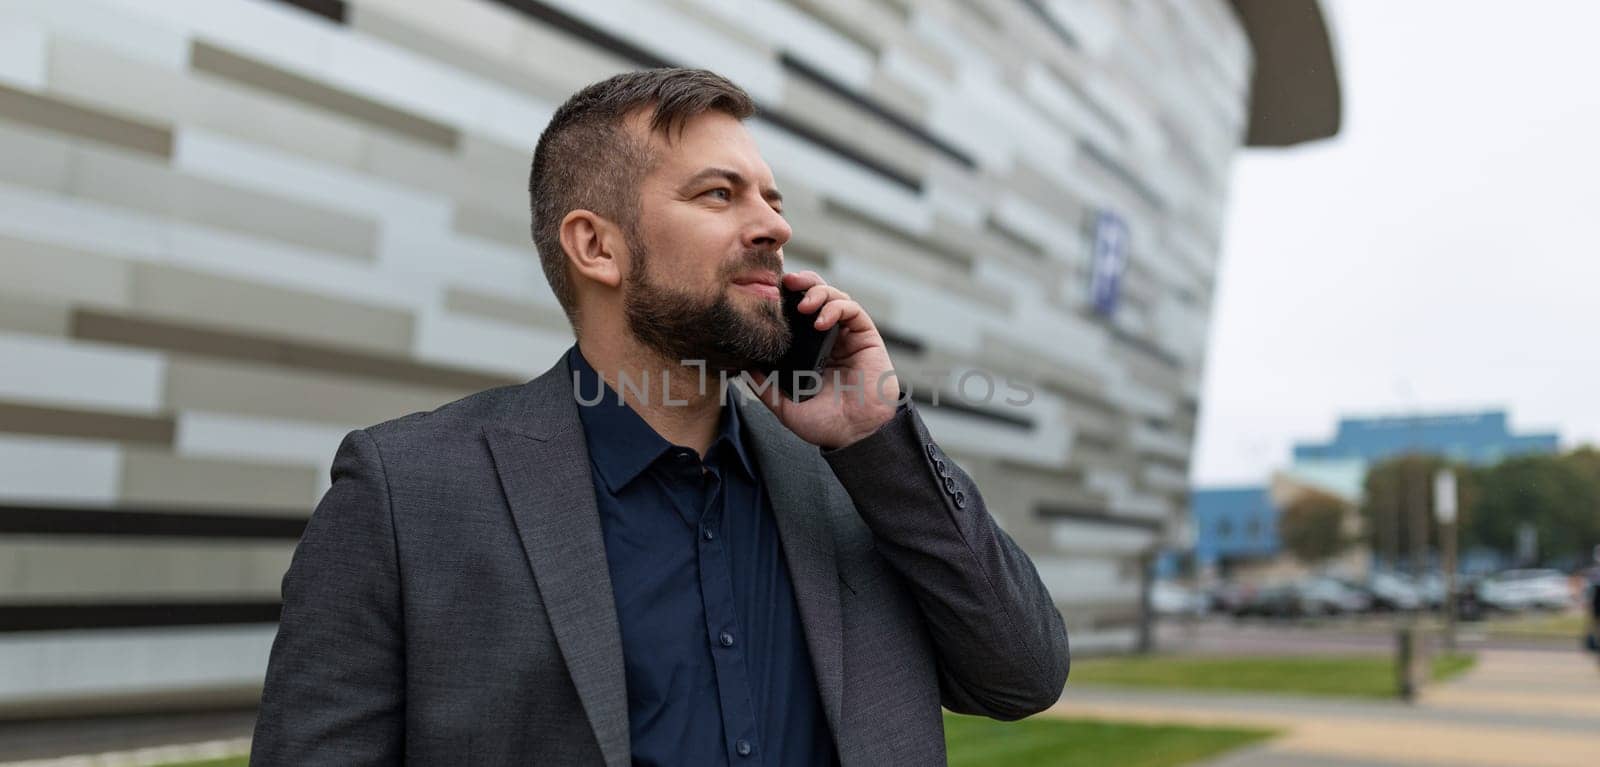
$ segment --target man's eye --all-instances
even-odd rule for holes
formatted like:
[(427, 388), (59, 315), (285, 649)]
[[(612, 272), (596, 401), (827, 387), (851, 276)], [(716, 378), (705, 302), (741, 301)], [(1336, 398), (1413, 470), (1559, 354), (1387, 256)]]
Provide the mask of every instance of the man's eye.
[(710, 195), (721, 195), (721, 198), (725, 200), (731, 200), (731, 190), (724, 188), (716, 188), (704, 193)]

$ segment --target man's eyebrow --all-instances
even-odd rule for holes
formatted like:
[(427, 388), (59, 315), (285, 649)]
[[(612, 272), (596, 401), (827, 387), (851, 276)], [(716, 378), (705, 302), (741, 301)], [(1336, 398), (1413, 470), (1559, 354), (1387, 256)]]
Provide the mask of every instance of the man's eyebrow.
[[(683, 185), (685, 188), (694, 186), (711, 178), (718, 177), (725, 179), (735, 186), (744, 186), (749, 182), (742, 174), (732, 169), (716, 167), (710, 167), (700, 171), (686, 181)], [(761, 191), (764, 198), (770, 202), (781, 203), (784, 196), (774, 187), (765, 187)]]

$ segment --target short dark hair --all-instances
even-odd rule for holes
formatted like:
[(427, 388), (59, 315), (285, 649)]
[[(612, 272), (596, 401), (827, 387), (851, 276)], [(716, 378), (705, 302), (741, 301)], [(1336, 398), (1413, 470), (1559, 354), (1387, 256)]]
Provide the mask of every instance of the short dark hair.
[(680, 130), (687, 119), (708, 111), (720, 111), (742, 120), (756, 114), (755, 103), (744, 90), (718, 74), (703, 69), (657, 68), (620, 74), (582, 88), (558, 108), (539, 140), (533, 156), (529, 184), (533, 237), (547, 280), (572, 325), (577, 328), (575, 289), (567, 275), (566, 258), (560, 243), (560, 223), (571, 210), (587, 209), (618, 223), (632, 237), (637, 225), (640, 183), (656, 162), (647, 143), (627, 131), (623, 119), (637, 110), (653, 106), (650, 132)]

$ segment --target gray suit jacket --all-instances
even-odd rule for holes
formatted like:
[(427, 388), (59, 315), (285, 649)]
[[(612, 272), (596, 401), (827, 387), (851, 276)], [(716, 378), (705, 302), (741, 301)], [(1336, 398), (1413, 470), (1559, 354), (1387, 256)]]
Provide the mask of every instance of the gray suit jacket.
[[(486, 390), (427, 413), (417, 413), (347, 434), (332, 463), (333, 484), (312, 515), (282, 582), (283, 609), (268, 668), (251, 755), (251, 765), (629, 765), (630, 746), (621, 644), (584, 437), (565, 358), (527, 384)], [(940, 451), (913, 407), (853, 446), (825, 452), (795, 436), (761, 403), (735, 396), (773, 505), (827, 721), (844, 767), (945, 764), (941, 707), (1003, 719), (1022, 718), (1055, 702), (1070, 667), (1065, 627), (1030, 560), (993, 521), (969, 476)]]

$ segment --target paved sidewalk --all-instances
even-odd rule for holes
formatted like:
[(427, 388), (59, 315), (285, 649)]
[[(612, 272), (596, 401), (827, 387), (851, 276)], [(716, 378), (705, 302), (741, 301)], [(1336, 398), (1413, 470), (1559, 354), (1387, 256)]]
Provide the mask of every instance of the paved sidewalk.
[(1068, 686), (1067, 694), (1051, 711), (1057, 715), (1129, 721), (1251, 726), (1281, 729), (1285, 734), (1264, 745), (1208, 763), (1204, 767), (1404, 767), (1415, 765), (1462, 767), (1591, 767), (1600, 763), (1600, 671), (1592, 659), (1575, 652), (1483, 650), (1474, 669), (1461, 679), (1427, 689), (1416, 705), (1382, 701), (1370, 702), (1238, 694), (1170, 692)]

